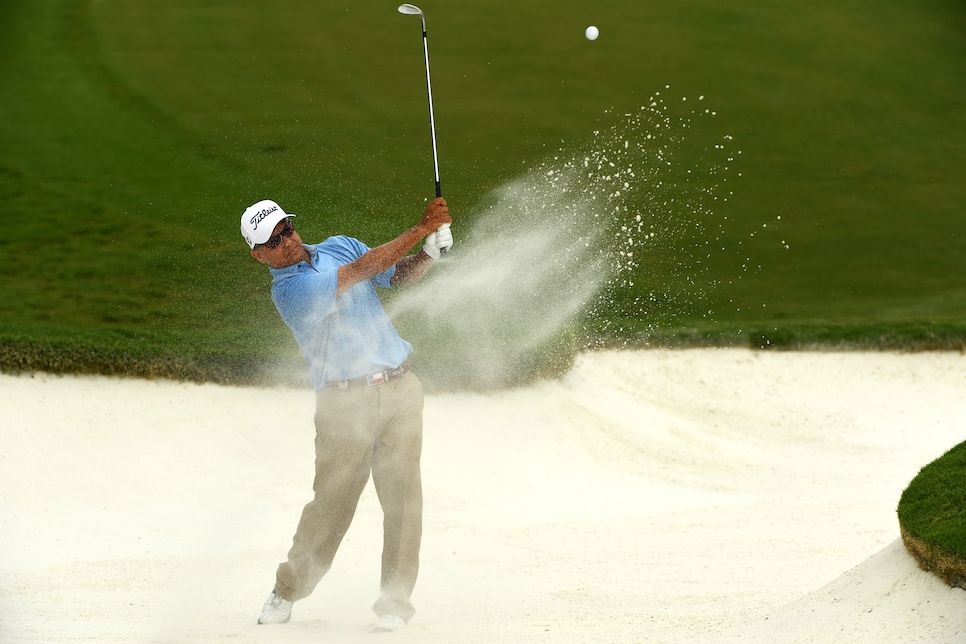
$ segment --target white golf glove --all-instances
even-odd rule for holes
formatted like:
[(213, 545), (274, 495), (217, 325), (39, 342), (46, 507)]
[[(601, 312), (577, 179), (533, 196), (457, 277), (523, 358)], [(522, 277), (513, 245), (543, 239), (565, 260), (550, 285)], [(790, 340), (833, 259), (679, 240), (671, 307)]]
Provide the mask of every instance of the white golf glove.
[(423, 251), (433, 259), (438, 260), (442, 251), (446, 251), (453, 246), (453, 239), (449, 223), (441, 225), (439, 229), (426, 237), (423, 248)]

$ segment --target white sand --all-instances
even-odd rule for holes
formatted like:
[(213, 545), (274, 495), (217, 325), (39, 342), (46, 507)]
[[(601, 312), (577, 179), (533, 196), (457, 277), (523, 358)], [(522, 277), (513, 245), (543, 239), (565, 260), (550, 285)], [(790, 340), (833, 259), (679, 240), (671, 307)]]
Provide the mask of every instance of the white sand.
[(966, 594), (919, 570), (900, 544), (894, 507), (917, 470), (963, 440), (966, 421), (966, 357), (956, 354), (755, 353), (741, 350), (692, 350), (583, 355), (567, 379), (507, 393), (431, 395), (427, 400), (424, 463), (426, 505), (423, 565), (414, 600), (418, 612), (408, 628), (393, 634), (372, 636), (370, 606), (377, 596), (381, 515), (370, 485), (333, 569), (310, 598), (296, 604), (290, 625), (257, 627), (255, 621), (312, 487), (313, 393), (305, 390), (264, 390), (88, 377), (0, 376), (0, 642), (331, 642), (383, 640), (426, 643), (579, 642), (966, 642)]

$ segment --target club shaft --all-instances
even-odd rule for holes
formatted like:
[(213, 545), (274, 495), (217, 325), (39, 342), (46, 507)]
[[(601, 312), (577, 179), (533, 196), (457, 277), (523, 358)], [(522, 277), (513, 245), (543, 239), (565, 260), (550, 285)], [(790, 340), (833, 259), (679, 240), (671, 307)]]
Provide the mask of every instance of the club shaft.
[(423, 33), (424, 55), (426, 71), (426, 78), (431, 130), (434, 170), (436, 196), (441, 198), (441, 188), (439, 172), (438, 155), (436, 137), (435, 123), (430, 69), (427, 32), (424, 26)]

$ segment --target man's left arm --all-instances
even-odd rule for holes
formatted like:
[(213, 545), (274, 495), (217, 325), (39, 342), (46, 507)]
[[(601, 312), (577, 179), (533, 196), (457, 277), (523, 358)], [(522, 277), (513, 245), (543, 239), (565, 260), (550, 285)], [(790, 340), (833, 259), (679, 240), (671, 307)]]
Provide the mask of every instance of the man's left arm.
[(441, 255), (441, 249), (449, 249), (453, 243), (452, 235), (449, 225), (447, 224), (427, 237), (421, 251), (413, 255), (406, 256), (397, 261), (395, 271), (391, 279), (391, 284), (411, 284), (420, 280), (428, 271), (432, 265)]
[(390, 280), (391, 285), (403, 285), (415, 283), (421, 279), (429, 270), (435, 260), (427, 254), (421, 250), (419, 253), (401, 258), (396, 264), (396, 269)]

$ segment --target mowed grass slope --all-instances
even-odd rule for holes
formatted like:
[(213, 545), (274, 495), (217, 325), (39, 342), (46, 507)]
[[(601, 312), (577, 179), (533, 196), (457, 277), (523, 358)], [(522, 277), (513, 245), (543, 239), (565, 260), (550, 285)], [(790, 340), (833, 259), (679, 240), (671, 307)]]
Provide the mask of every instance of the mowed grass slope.
[[(739, 152), (726, 177), (700, 178), (681, 189), (701, 189), (705, 180), (729, 199), (716, 202), (711, 229), (723, 231), (704, 260), (709, 284), (700, 301), (659, 321), (640, 319), (634, 302), (657, 283), (681, 283), (677, 257), (654, 258), (638, 287), (619, 290), (598, 315), (630, 335), (793, 344), (818, 339), (827, 342), (956, 345), (966, 334), (966, 213), (966, 9), (950, 1), (825, 3), (744, 1), (726, 6), (702, 0), (659, 5), (624, 2), (522, 4), (494, 0), (470, 5), (426, 1), (444, 193), (458, 217), (472, 218), (490, 191), (561, 151), (577, 149), (661, 92), (672, 113), (685, 115), (698, 96), (717, 116), (693, 122), (674, 162), (690, 168), (726, 135)], [(293, 350), (266, 297), (268, 277), (247, 255), (236, 228), (242, 208), (269, 195), (297, 214), (306, 240), (341, 231), (376, 245), (414, 222), (433, 189), (419, 19), (398, 15), (395, 4), (236, 0), (230, 3), (49, 0), (0, 8), (0, 88), (0, 190), (5, 212), (0, 247), (0, 337), (6, 338), (4, 366), (31, 364), (28, 354), (69, 353), (76, 346), (104, 362), (133, 356), (239, 360)], [(601, 38), (591, 44), (582, 37), (587, 24), (600, 26)], [(708, 240), (681, 239), (685, 256)]]

